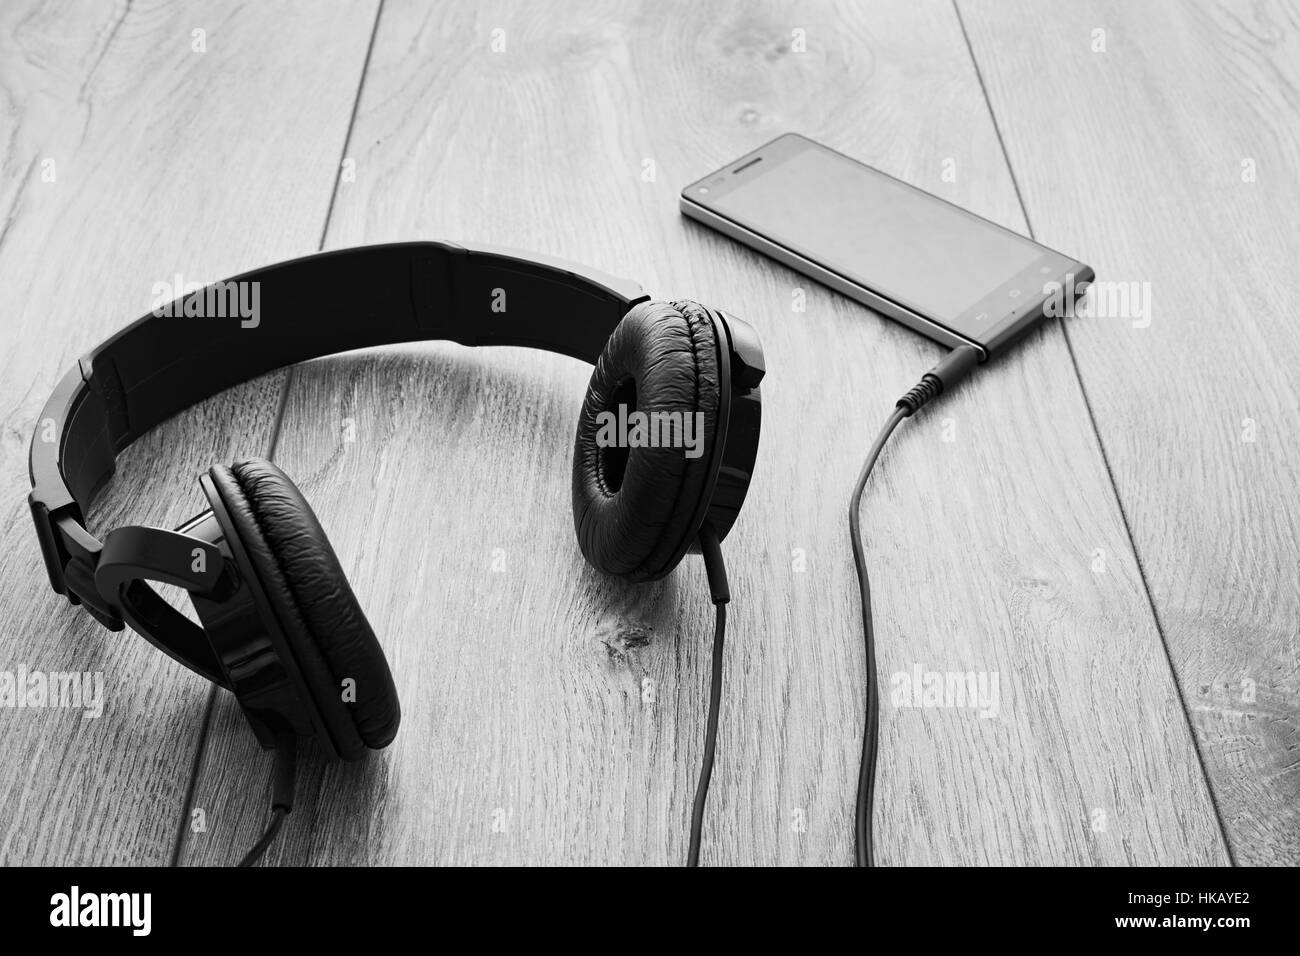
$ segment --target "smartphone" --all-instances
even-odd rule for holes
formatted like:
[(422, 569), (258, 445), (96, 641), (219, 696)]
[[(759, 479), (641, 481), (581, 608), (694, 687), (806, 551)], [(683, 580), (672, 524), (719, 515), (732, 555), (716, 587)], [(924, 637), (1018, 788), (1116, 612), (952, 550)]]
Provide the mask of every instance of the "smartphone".
[(1063, 315), (1094, 279), (1092, 268), (798, 134), (785, 134), (683, 189), (680, 201), (682, 212), (885, 315), (947, 346), (975, 345), (987, 360), (1050, 316)]

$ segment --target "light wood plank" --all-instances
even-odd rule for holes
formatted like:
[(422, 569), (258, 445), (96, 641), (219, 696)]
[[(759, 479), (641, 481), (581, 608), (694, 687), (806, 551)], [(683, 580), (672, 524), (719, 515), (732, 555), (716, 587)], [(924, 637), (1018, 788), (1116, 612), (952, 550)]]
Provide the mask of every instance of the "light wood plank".
[[(894, 402), (939, 356), (937, 347), (679, 217), (679, 186), (785, 129), (795, 128), (1018, 229), (1024, 222), (952, 6), (942, 3), (810, 5), (791, 15), (775, 4), (643, 4), (556, 13), (548, 4), (458, 7), (391, 2), (385, 5), (352, 139), (358, 180), (340, 191), (327, 241), (332, 247), (413, 237), (461, 238), (536, 249), (641, 278), (660, 297), (694, 296), (745, 316), (761, 331), (769, 362), (763, 443), (750, 500), (727, 546), (733, 597), (721, 735), (706, 832), (704, 863), (844, 864), (851, 860), (851, 813), (861, 725), (864, 661), (844, 511), (862, 453)], [(404, 727), (390, 750), (358, 766), (328, 767), (306, 755), (298, 807), (268, 859), (282, 863), (679, 863), (685, 859), (689, 804), (701, 751), (711, 614), (697, 560), (654, 587), (610, 583), (583, 563), (573, 539), (568, 490), (572, 434), (588, 369), (548, 355), (430, 346), (319, 362), (294, 373), (277, 459), (312, 499), (390, 656), (404, 707)], [(997, 671), (1003, 699), (997, 720), (970, 711), (884, 708), (878, 817), (882, 863), (1220, 863), (1225, 852), (1065, 343), (1053, 328), (901, 432), (871, 489), (867, 514), (884, 674), (924, 669)], [(200, 802), (242, 822), (186, 852), (187, 863), (227, 861), (252, 842), (263, 823), (268, 766), (223, 695), (195, 789)], [(1094, 548), (1110, 555), (1104, 576), (1089, 569)], [(807, 312), (791, 312), (794, 289), (807, 291)], [(791, 52), (793, 30), (806, 31), (807, 53)], [(489, 47), (496, 28), (505, 30), (505, 52)], [(960, 171), (954, 183), (941, 179), (947, 158)]]
[[(207, 685), (130, 633), (113, 635), (49, 590), (27, 509), (27, 448), (42, 405), (60, 376), (99, 341), (151, 307), (156, 281), (215, 279), (264, 262), (312, 250), (318, 245), (375, 11), (373, 5), (323, 8), (305, 3), (279, 7), (286, 20), (274, 31), (256, 10), (185, 4), (28, 3), (0, 7), (0, 83), (9, 118), (0, 127), (0, 283), (5, 292), (0, 390), (5, 425), (0, 473), (7, 491), (0, 516), (1, 670), (103, 672), (105, 709), (98, 720), (81, 720), (75, 711), (0, 708), (0, 746), (7, 758), (0, 786), (0, 864), (160, 864), (173, 856), (209, 693)], [(122, 458), (116, 483), (90, 516), (95, 529), (140, 522), (172, 527), (202, 508), (196, 476), (211, 463), (267, 449), (282, 379), (270, 377), (219, 397), (157, 429)], [(192, 49), (197, 29), (206, 30), (206, 53)]]
[[(1300, 864), (1300, 670), (1296, 631), (1300, 613), (1300, 510), (1295, 501), (1300, 462), (1299, 328), (1289, 286), (1300, 249), (1300, 11), (1286, 3), (1081, 3), (1044, 16), (1035, 4), (961, 4), (1034, 228), (1041, 239), (1085, 255), (1105, 280), (1150, 284), (1150, 327), (1142, 317), (1080, 316), (1068, 321), (1074, 351), (1237, 861), (1256, 864)], [(1052, 126), (1078, 135), (1042, 136)]]

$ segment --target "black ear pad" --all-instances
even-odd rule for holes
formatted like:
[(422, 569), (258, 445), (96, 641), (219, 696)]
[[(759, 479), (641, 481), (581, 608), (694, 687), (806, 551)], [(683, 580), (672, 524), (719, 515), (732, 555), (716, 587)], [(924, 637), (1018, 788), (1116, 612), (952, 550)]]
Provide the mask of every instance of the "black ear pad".
[[(627, 313), (608, 341), (592, 375), (578, 423), (574, 452), (573, 508), (577, 538), (584, 557), (598, 570), (635, 581), (653, 580), (669, 573), (688, 545), (700, 498), (706, 491), (720, 399), (717, 343), (712, 321), (701, 305), (690, 301), (639, 303)], [(702, 455), (689, 458), (682, 447), (603, 448), (598, 441), (601, 412), (617, 412), (619, 404), (649, 414), (656, 412), (702, 413)]]
[[(382, 748), (394, 739), (400, 723), (400, 707), (391, 673), (380, 646), (312, 509), (294, 483), (277, 467), (264, 459), (250, 459), (231, 466), (213, 466), (209, 474), (277, 617), (315, 701), (325, 713), (338, 752), (347, 760), (363, 756), (365, 747)], [(342, 681), (349, 677), (356, 682), (356, 702), (342, 701)], [(340, 708), (351, 716), (340, 720)]]

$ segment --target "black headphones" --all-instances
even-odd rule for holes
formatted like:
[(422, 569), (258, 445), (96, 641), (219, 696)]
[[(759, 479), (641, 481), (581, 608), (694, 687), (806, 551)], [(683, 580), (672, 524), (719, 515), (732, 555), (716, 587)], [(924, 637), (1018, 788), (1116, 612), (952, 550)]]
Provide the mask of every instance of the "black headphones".
[[(214, 467), (199, 479), (210, 508), (175, 531), (135, 526), (114, 529), (100, 542), (87, 531), (83, 512), (114, 473), (115, 456), (156, 424), (231, 386), (290, 364), (352, 349), (419, 340), (535, 347), (595, 364), (578, 425), (574, 449), (573, 510), (579, 548), (597, 570), (639, 583), (665, 577), (688, 552), (714, 547), (728, 533), (744, 501), (757, 453), (764, 361), (756, 332), (744, 322), (691, 301), (651, 302), (637, 285), (572, 265), (514, 252), (430, 242), (373, 246), (309, 256), (206, 286), (139, 320), (97, 347), (63, 378), (45, 407), (30, 449), (31, 510), (52, 587), (113, 631), (128, 625), (188, 668), (234, 693), (260, 744), (268, 750), (287, 735), (314, 737), (328, 757), (353, 760), (394, 740), (401, 711), (387, 661), (314, 513), (292, 481), (272, 463), (258, 458)], [(596, 440), (599, 415), (621, 402), (641, 410), (700, 414), (703, 452), (693, 458), (672, 447), (607, 447)], [(148, 580), (186, 588), (203, 627), (197, 626), (158, 596)], [(254, 315), (238, 297), (253, 288)], [(344, 681), (351, 681), (355, 698), (344, 701)]]

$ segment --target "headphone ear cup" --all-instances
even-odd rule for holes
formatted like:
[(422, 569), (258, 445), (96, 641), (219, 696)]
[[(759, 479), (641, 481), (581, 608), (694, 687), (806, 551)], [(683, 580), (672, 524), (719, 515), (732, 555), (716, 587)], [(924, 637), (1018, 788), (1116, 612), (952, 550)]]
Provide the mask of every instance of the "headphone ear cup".
[[(717, 344), (712, 320), (701, 305), (685, 300), (673, 302), (644, 302), (632, 307), (608, 340), (592, 374), (578, 422), (573, 467), (573, 510), (579, 546), (588, 562), (601, 571), (633, 581), (655, 580), (671, 572), (692, 541), (701, 497), (707, 494), (710, 454), (716, 434), (720, 401)], [(679, 422), (684, 446), (611, 445), (610, 438), (622, 410), (644, 413), (654, 434), (654, 413), (671, 413), (662, 421)]]
[[(394, 739), (401, 719), (396, 689), (384, 654), (317, 518), (296, 485), (280, 469), (267, 460), (254, 458), (230, 466), (214, 465), (209, 474), (291, 650), (340, 755), (349, 761), (363, 756), (366, 748), (381, 749)], [(355, 681), (355, 702), (344, 703), (341, 684), (346, 678)]]

